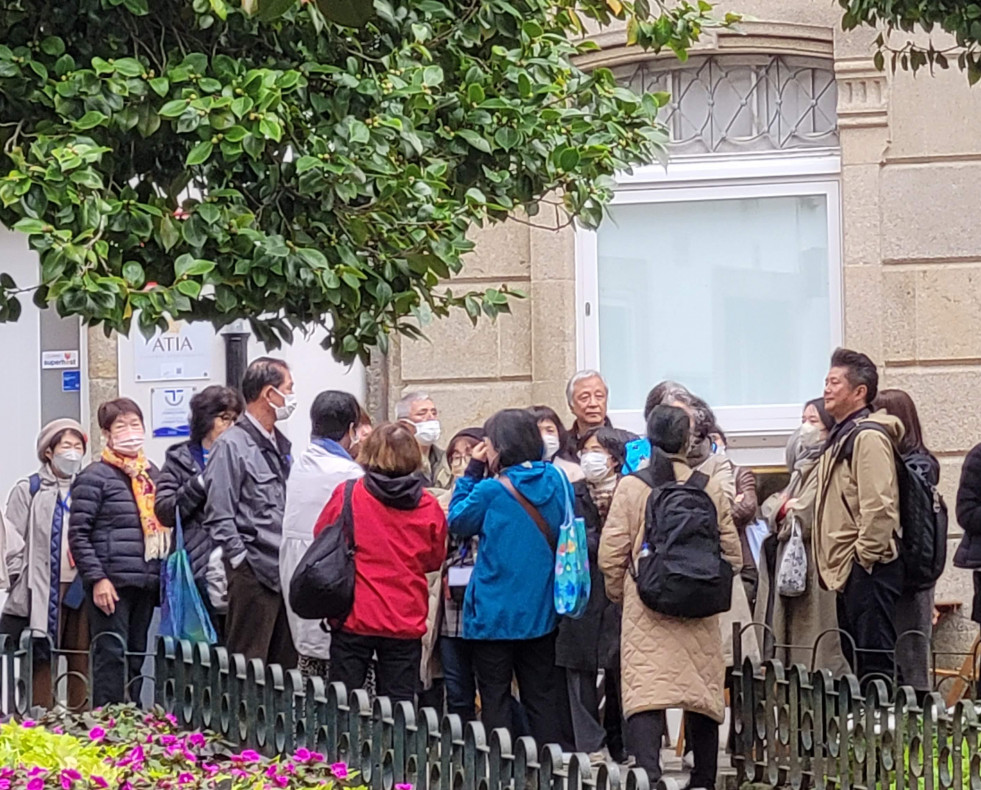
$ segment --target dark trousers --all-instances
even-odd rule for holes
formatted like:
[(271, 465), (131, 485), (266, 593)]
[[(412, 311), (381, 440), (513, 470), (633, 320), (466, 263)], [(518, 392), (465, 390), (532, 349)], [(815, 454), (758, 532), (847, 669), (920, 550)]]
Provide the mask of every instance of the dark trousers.
[(508, 728), (512, 733), (516, 732), (511, 691), (512, 678), (516, 677), (522, 706), (526, 710), (531, 733), (539, 745), (556, 742), (565, 751), (575, 751), (564, 670), (555, 666), (555, 647), (556, 631), (540, 638), (514, 641), (482, 640), (475, 643), (473, 657), (482, 708), (481, 718), (486, 729)]
[[(685, 712), (685, 736), (693, 754), (694, 765), (689, 784), (691, 788), (714, 789), (718, 766), (719, 724), (705, 715), (692, 712)], [(628, 719), (628, 740), (631, 753), (635, 756), (638, 767), (646, 771), (653, 786), (662, 776), (660, 753), (666, 730), (666, 712), (662, 710), (652, 710), (635, 714)]]
[(258, 581), (246, 559), (237, 569), (232, 569), (229, 563), (225, 563), (228, 582), (228, 610), (225, 624), (227, 649), (233, 653), (240, 653), (247, 659), (260, 658), (266, 665), (279, 664), (285, 670), (296, 668), (298, 659), (287, 619), (285, 602), (281, 593), (270, 589)]
[(373, 656), (377, 655), (376, 668), (376, 692), (379, 697), (388, 697), (394, 702), (405, 701), (414, 702), (419, 679), (422, 645), (421, 639), (402, 639), (385, 637), (356, 635), (342, 630), (332, 632), (330, 651), (330, 682), (342, 682), (348, 690), (363, 688)]
[(447, 708), (447, 713), (459, 715), (464, 723), (476, 720), (476, 680), (473, 665), (473, 654), (474, 642), (458, 637), (441, 636), (439, 640), (440, 657), (443, 668)]
[(627, 753), (625, 741), (626, 723), (623, 714), (621, 699), (621, 681), (620, 668), (607, 669), (605, 675), (605, 696), (604, 727), (606, 731), (606, 743), (611, 755), (616, 762), (621, 763), (625, 762), (627, 758)]
[(108, 615), (93, 603), (91, 588), (86, 588), (85, 610), (88, 619), (92, 652), (93, 676), (92, 681), (93, 689), (92, 706), (98, 707), (130, 700), (138, 702), (141, 697), (143, 682), (141, 674), (147, 646), (147, 634), (159, 596), (158, 591), (139, 588), (117, 588), (118, 599), (113, 613)]
[(903, 588), (903, 575), (902, 560), (898, 559), (888, 563), (876, 563), (870, 573), (855, 561), (845, 587), (839, 593), (837, 600), (837, 611), (839, 627), (852, 638), (843, 637), (841, 641), (845, 656), (862, 684), (873, 676), (881, 676), (892, 682), (895, 673), (896, 621), (896, 607)]

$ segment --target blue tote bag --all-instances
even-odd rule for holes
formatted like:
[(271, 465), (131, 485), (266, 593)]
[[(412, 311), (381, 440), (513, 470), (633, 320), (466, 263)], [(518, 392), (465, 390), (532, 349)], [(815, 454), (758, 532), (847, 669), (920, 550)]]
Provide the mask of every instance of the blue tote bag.
[(217, 636), (194, 579), (189, 557), (184, 542), (179, 506), (176, 510), (176, 524), (175, 549), (163, 564), (161, 574), (162, 592), (161, 619), (159, 629), (159, 635), (211, 644), (217, 643)]
[(566, 497), (566, 517), (561, 527), (556, 553), (554, 596), (555, 608), (558, 614), (574, 619), (582, 617), (586, 610), (591, 592), (591, 583), (585, 522), (582, 518), (576, 517), (569, 492), (569, 483), (563, 481)]

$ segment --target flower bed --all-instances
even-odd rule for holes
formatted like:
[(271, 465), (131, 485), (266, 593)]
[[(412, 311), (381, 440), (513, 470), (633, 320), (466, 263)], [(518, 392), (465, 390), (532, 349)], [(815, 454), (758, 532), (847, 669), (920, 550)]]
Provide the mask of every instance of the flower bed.
[[(300, 748), (290, 757), (266, 758), (251, 750), (235, 751), (213, 734), (178, 730), (176, 719), (159, 711), (148, 713), (132, 706), (118, 706), (87, 713), (51, 712), (39, 721), (8, 722), (0, 726), (0, 790), (246, 790), (278, 790), (282, 788), (324, 788), (336, 790), (365, 787), (357, 774), (342, 763), (328, 764), (323, 754)], [(412, 790), (410, 785), (398, 785), (396, 790)]]

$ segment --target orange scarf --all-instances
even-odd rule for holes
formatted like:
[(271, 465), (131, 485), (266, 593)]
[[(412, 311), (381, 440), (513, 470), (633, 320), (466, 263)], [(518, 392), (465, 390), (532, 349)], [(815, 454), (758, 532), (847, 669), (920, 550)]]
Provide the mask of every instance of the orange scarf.
[(169, 554), (171, 542), (171, 529), (161, 524), (154, 513), (155, 497), (155, 485), (149, 474), (149, 463), (143, 451), (135, 457), (122, 456), (108, 447), (103, 450), (102, 457), (103, 461), (121, 470), (131, 478), (132, 487), (139, 513), (145, 542), (145, 560), (163, 559)]

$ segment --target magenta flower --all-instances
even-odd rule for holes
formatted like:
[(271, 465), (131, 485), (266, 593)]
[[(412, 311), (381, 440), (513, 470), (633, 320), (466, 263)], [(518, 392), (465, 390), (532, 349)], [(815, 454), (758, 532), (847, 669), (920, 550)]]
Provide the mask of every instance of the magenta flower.
[(283, 788), (287, 787), (289, 783), (288, 777), (280, 775), (274, 777), (275, 782), (278, 787)]
[(322, 753), (316, 752), (311, 752), (311, 762), (318, 762), (320, 763), (325, 762), (325, 757)]
[(6, 779), (0, 779), (0, 790), (10, 790), (11, 785), (10, 780)]
[(312, 753), (308, 749), (304, 748), (300, 748), (295, 752), (294, 759), (302, 763), (309, 762), (312, 758)]
[(397, 783), (395, 786), (395, 790), (413, 790), (413, 785), (410, 783)]
[(115, 718), (111, 717), (110, 718), (107, 725), (108, 728), (113, 728), (116, 726), (116, 722)]
[(177, 740), (176, 736), (170, 734), (160, 735), (159, 740), (160, 744), (165, 746), (174, 744)]
[(47, 769), (39, 766), (33, 766), (28, 773), (28, 777), (37, 777), (42, 774), (47, 773)]
[(220, 770), (218, 766), (211, 764), (207, 763), (203, 763), (201, 767), (209, 776), (214, 776)]
[(171, 726), (178, 727), (178, 720), (174, 714), (169, 713), (165, 715), (166, 721), (171, 724)]
[(64, 731), (62, 727), (58, 726), (57, 726), (52, 729), (53, 733), (57, 735), (63, 735)]
[(97, 788), (104, 789), (108, 788), (108, 783), (103, 777), (96, 775), (90, 776), (90, 780)]
[(44, 780), (39, 777), (35, 777), (28, 782), (26, 790), (44, 790)]
[(236, 762), (247, 763), (253, 763), (261, 760), (261, 756), (256, 751), (249, 749), (242, 751), (239, 755), (233, 755), (231, 759)]
[(0, 779), (8, 779), (13, 776), (15, 772), (11, 767), (0, 768)]
[(191, 783), (195, 781), (195, 777), (190, 773), (186, 772), (180, 774), (178, 778), (178, 784), (187, 784)]
[(189, 745), (198, 748), (202, 748), (206, 746), (206, 738), (201, 732), (196, 732), (187, 737), (187, 741)]
[(233, 768), (230, 773), (231, 773), (233, 777), (240, 778), (246, 778), (250, 775), (248, 772), (242, 769), (238, 768)]
[(89, 738), (94, 741), (100, 741), (105, 738), (106, 733), (104, 729), (98, 726), (92, 728), (89, 732)]
[(33, 728), (37, 726), (36, 722), (32, 720), (26, 719), (22, 721), (21, 726), (25, 728)]
[(195, 754), (185, 749), (183, 752), (183, 756), (185, 760), (191, 763), (196, 763), (198, 758)]
[(331, 764), (331, 773), (338, 779), (346, 779), (348, 776), (348, 768), (346, 764), (341, 762)]

